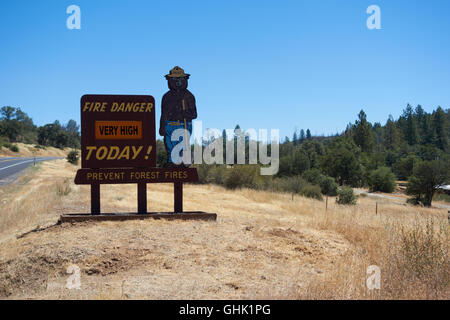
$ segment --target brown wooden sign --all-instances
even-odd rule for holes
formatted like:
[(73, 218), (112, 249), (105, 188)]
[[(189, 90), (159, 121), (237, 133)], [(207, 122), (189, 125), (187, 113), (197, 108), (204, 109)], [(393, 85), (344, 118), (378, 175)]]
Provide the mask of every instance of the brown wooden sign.
[(156, 143), (155, 120), (155, 99), (149, 95), (84, 95), (81, 99), (81, 146), (82, 168), (103, 168), (156, 167)]
[[(174, 183), (174, 213), (180, 213), (182, 217), (190, 219), (196, 217), (211, 219), (215, 219), (217, 215), (206, 213), (183, 213), (183, 182), (198, 182), (198, 176), (196, 168), (176, 167), (156, 168), (155, 106), (155, 101), (153, 97), (148, 95), (84, 95), (81, 99), (81, 139), (82, 169), (78, 170), (75, 179), (75, 184), (87, 184), (91, 186), (91, 215), (100, 215), (100, 184), (119, 184), (132, 183), (137, 184), (137, 195), (138, 213), (147, 215), (147, 183)], [(76, 216), (65, 217), (69, 222), (78, 219), (85, 219), (86, 216)], [(100, 218), (116, 217), (106, 214)], [(169, 216), (159, 212), (156, 216)]]

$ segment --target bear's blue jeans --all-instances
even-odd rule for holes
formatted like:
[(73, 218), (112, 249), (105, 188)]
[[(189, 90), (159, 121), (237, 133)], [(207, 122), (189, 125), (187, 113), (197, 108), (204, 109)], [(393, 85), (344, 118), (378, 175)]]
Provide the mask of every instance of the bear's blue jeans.
[[(172, 155), (172, 151), (175, 146), (176, 145), (181, 142), (185, 143), (184, 141), (186, 138), (184, 133), (178, 140), (172, 141), (172, 135), (175, 130), (180, 129), (184, 130), (184, 121), (173, 121), (165, 120), (165, 135), (164, 140), (166, 148), (168, 155), (168, 162), (173, 163)], [(186, 127), (188, 134), (188, 138), (190, 138), (192, 131), (192, 121), (186, 121)], [(182, 157), (182, 152), (180, 152), (180, 157)], [(188, 146), (190, 143), (188, 140)], [(184, 146), (183, 150), (186, 148)]]

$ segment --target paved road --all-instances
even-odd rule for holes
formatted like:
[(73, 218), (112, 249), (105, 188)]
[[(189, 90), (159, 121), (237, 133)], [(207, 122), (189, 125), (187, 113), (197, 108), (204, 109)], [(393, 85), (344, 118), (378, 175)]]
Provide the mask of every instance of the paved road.
[(16, 157), (14, 158), (0, 158), (0, 186), (7, 184), (11, 182), (25, 169), (34, 164), (34, 160), (36, 163), (48, 160), (60, 159), (63, 157), (40, 157), (32, 158)]

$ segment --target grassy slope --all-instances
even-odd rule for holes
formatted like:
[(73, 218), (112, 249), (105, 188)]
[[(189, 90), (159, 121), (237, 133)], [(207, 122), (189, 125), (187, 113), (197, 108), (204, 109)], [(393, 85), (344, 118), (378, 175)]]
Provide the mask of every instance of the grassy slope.
[(47, 147), (44, 149), (39, 149), (34, 147), (34, 145), (30, 145), (21, 143), (13, 143), (19, 147), (19, 152), (13, 152), (6, 147), (2, 147), (0, 151), (0, 157), (22, 157), (45, 156), (59, 156), (63, 157), (67, 156), (67, 155), (70, 150), (68, 147), (63, 150), (52, 147)]
[[(187, 298), (237, 299), (242, 298), (435, 298), (449, 298), (448, 283), (448, 232), (446, 210), (421, 208), (395, 204), (385, 200), (378, 200), (378, 215), (375, 215), (375, 200), (361, 197), (356, 207), (337, 206), (331, 198), (326, 212), (324, 202), (288, 195), (248, 190), (229, 191), (217, 186), (189, 185), (185, 187), (185, 210), (200, 210), (218, 213), (218, 222), (142, 221), (92, 223), (46, 227), (55, 223), (62, 212), (89, 212), (89, 187), (72, 185), (76, 168), (62, 159), (42, 164), (39, 170), (30, 171), (14, 185), (0, 189), (0, 297), (63, 298), (151, 298), (156, 299)], [(136, 211), (136, 185), (112, 185), (102, 187), (102, 211)], [(155, 184), (148, 187), (149, 210), (167, 211), (172, 208), (173, 190), (171, 185)], [(382, 291), (368, 291), (365, 285), (366, 267), (372, 264), (380, 265), (382, 272)], [(82, 290), (65, 290), (67, 267), (73, 263), (80, 267)], [(433, 221), (427, 238), (426, 222)], [(45, 230), (25, 234), (37, 227)], [(415, 249), (407, 245), (415, 239)]]

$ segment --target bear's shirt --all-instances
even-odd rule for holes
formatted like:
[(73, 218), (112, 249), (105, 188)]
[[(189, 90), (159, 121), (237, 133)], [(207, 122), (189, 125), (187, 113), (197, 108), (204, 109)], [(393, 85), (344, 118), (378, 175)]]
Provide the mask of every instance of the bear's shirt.
[[(175, 90), (171, 90), (164, 94), (162, 99), (161, 110), (161, 121), (160, 125), (164, 125), (164, 120), (173, 121), (181, 121), (185, 120), (190, 121), (197, 118), (197, 114), (195, 98), (191, 92), (188, 89), (180, 91), (178, 94)], [(183, 110), (183, 105), (182, 100), (184, 100), (185, 110)]]

